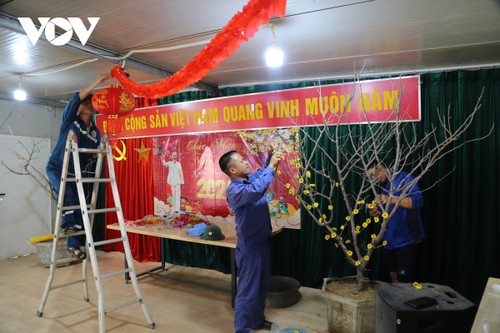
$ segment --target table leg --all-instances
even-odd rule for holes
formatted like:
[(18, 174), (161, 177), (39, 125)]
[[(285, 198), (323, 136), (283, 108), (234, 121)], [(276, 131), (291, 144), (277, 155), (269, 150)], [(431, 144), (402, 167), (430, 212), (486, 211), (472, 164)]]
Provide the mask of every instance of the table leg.
[[(162, 238), (160, 238), (160, 255), (161, 265), (143, 272), (136, 274), (137, 277), (139, 277), (146, 274), (151, 274), (156, 271), (161, 270), (166, 270), (165, 268), (166, 264), (164, 252), (165, 245), (166, 239)], [(130, 276), (128, 270), (125, 274), (125, 283), (128, 283), (130, 280)], [(125, 255), (124, 256), (124, 266), (127, 270), (128, 266)]]

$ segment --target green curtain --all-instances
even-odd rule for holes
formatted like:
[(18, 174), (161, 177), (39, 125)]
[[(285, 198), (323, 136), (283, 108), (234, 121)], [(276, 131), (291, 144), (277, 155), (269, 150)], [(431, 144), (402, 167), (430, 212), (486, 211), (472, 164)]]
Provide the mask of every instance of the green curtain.
[(500, 196), (497, 190), (500, 183), (500, 86), (500, 68), (488, 70), (460, 71), (422, 75), (422, 130), (429, 130), (431, 125), (437, 121), (436, 109), (446, 110), (450, 109), (454, 125), (461, 124), (474, 108), (483, 90), (481, 109), (470, 129), (464, 137), (464, 141), (484, 136), (494, 125), (493, 132), (487, 138), (470, 143), (444, 159), (423, 179), (424, 187), (428, 187), (452, 169), (452, 174), (425, 193), (425, 207), (423, 214), (427, 235), (419, 265), (423, 281), (429, 281), (450, 286), (478, 305), (489, 276), (500, 277), (500, 248), (498, 239), (500, 235), (500, 216), (497, 212), (500, 201)]
[[(443, 114), (450, 108), (452, 116), (451, 120), (455, 126), (463, 122), (473, 109), (484, 88), (480, 112), (463, 140), (468, 140), (486, 135), (494, 124), (493, 132), (485, 139), (470, 143), (443, 158), (422, 180), (421, 187), (430, 189), (424, 192), (425, 202), (423, 217), (427, 238), (423, 244), (419, 262), (419, 281), (447, 285), (478, 305), (489, 276), (500, 277), (500, 216), (497, 212), (500, 200), (497, 190), (500, 186), (500, 68), (470, 71), (462, 70), (421, 75), (421, 121), (411, 125), (420, 136), (438, 122), (437, 109)], [(303, 213), (301, 230), (285, 230), (271, 240), (273, 274), (293, 277), (299, 280), (303, 286), (320, 287), (324, 277), (353, 275), (354, 271), (347, 263), (340, 251), (324, 238), (325, 232)], [(170, 242), (165, 253), (168, 262), (216, 269), (228, 273), (229, 257), (227, 251), (218, 252), (210, 247), (177, 244)], [(248, 87), (223, 88), (219, 96), (230, 96), (260, 92), (338, 83), (346, 81), (331, 80), (327, 81), (264, 85)], [(215, 97), (203, 92), (196, 91), (173, 95), (160, 100), (158, 104), (164, 104)], [(384, 280), (380, 260), (380, 253), (376, 251), (370, 267), (370, 277)], [(311, 128), (309, 133), (314, 137), (317, 129)]]

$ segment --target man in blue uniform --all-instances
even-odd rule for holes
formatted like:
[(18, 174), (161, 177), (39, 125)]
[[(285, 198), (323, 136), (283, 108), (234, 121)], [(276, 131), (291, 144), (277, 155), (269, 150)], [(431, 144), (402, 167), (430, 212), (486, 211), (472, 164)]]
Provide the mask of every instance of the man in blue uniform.
[[(381, 194), (376, 198), (380, 205), (384, 206), (389, 203), (389, 214), (393, 209), (395, 204), (400, 199), (399, 206), (389, 221), (383, 239), (387, 244), (384, 248), (384, 261), (389, 271), (390, 276), (393, 283), (400, 282), (404, 282), (411, 283), (416, 281), (416, 268), (419, 244), (425, 239), (420, 210), (423, 209), (424, 199), (418, 184), (411, 185), (415, 178), (404, 171), (396, 174), (391, 174), (391, 171), (385, 165), (375, 163), (368, 168), (368, 174), (371, 180), (381, 185), (382, 189)], [(390, 178), (394, 180), (394, 184), (391, 184)], [(390, 193), (392, 187), (392, 196)], [(403, 198), (399, 197), (404, 194)]]
[[(79, 148), (97, 148), (100, 143), (100, 132), (91, 119), (94, 113), (91, 101), (92, 97), (91, 92), (101, 83), (111, 78), (110, 74), (102, 74), (92, 83), (80, 91), (73, 94), (70, 99), (63, 112), (59, 135), (56, 143), (47, 163), (46, 170), (49, 180), (58, 197), (61, 178), (66, 142), (69, 131), (73, 130), (77, 137)], [(61, 228), (66, 232), (75, 231), (79, 231), (83, 229), (81, 210), (71, 210), (63, 212), (63, 218)], [(76, 183), (72, 182), (67, 182), (64, 197), (64, 206), (68, 206), (79, 205)], [(86, 255), (80, 248), (84, 241), (84, 237), (67, 237), (67, 248), (77, 257), (81, 259), (85, 259)], [(85, 169), (90, 159), (90, 154), (80, 154), (80, 165), (82, 169)], [(72, 159), (71, 158), (67, 174), (74, 175), (74, 168)]]
[(264, 315), (265, 301), (270, 285), (270, 255), (269, 240), (272, 233), (271, 222), (268, 203), (265, 194), (274, 177), (276, 168), (283, 157), (282, 153), (273, 153), (271, 149), (263, 167), (254, 173), (250, 173), (249, 163), (237, 151), (230, 151), (221, 156), (219, 163), (220, 169), (231, 178), (231, 182), (226, 191), (226, 196), (229, 207), (234, 213), (238, 240), (235, 252), (236, 262), (238, 273), (238, 287), (235, 302), (234, 328), (236, 333), (248, 333), (252, 330), (271, 330), (272, 323), (266, 320)]

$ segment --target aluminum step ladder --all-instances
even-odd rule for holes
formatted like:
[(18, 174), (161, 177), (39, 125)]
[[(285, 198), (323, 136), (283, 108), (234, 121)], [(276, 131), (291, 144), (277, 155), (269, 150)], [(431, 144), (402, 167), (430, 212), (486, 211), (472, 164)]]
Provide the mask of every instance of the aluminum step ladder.
[[(105, 134), (98, 149), (79, 148), (76, 134), (71, 130), (67, 138), (55, 221), (53, 245), (51, 254), (49, 275), (41, 301), (37, 311), (37, 316), (42, 318), (44, 308), (50, 291), (59, 288), (83, 282), (84, 292), (84, 300), (89, 302), (88, 289), (88, 282), (86, 270), (87, 258), (90, 260), (97, 291), (98, 305), (99, 333), (105, 333), (105, 318), (106, 314), (136, 303), (140, 304), (150, 328), (154, 330), (155, 324), (151, 316), (139, 286), (127, 234), (118, 190), (114, 168), (112, 151)], [(53, 285), (56, 268), (79, 259), (74, 257), (70, 258), (57, 259), (57, 242), (67, 237), (85, 235), (86, 237), (85, 245), (87, 256), (82, 262), (82, 278), (57, 285)], [(105, 307), (104, 296), (103, 280), (123, 273), (128, 273), (137, 298), (125, 302), (111, 307)], [(127, 265), (125, 269), (104, 274), (100, 273), (96, 252), (96, 246), (122, 242)], [(92, 228), (95, 214), (107, 213), (108, 212), (116, 212), (122, 237), (94, 242), (92, 232)], [(76, 209), (81, 209), (84, 231), (65, 233), (61, 231), (62, 216), (64, 212)], [(100, 183), (109, 183), (111, 186), (115, 207), (96, 209), (99, 187)], [(82, 177), (79, 154), (90, 154), (97, 155), (94, 177)], [(76, 182), (77, 189), (80, 205), (74, 206), (63, 206), (66, 184), (71, 182)], [(92, 184), (92, 193), (90, 203), (86, 200), (84, 184)], [(105, 156), (107, 161), (109, 178), (101, 178)], [(75, 175), (67, 175), (71, 157), (73, 161)]]

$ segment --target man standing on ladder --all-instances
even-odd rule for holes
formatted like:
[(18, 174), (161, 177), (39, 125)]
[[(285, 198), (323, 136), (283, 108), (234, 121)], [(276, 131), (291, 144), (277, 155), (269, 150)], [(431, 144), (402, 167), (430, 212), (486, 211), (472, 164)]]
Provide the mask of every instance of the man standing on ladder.
[[(95, 81), (80, 91), (73, 94), (65, 108), (63, 114), (58, 139), (47, 163), (46, 170), (49, 180), (57, 196), (59, 196), (61, 177), (66, 143), (69, 131), (72, 129), (76, 136), (79, 148), (90, 148), (94, 149), (98, 147), (100, 143), (100, 132), (92, 120), (95, 111), (92, 105), (92, 96), (91, 92), (101, 83), (111, 78), (111, 74), (101, 74)], [(74, 232), (83, 230), (83, 223), (80, 209), (75, 209), (64, 212), (61, 228), (65, 232)], [(73, 253), (73, 255), (82, 260), (86, 258), (86, 254), (80, 248), (84, 243), (85, 235), (73, 237), (67, 237), (67, 249)], [(80, 206), (76, 183), (67, 183), (64, 195), (64, 206)], [(81, 166), (84, 170), (90, 160), (89, 154), (79, 154)], [(73, 163), (71, 160), (67, 173), (74, 176), (74, 168)]]

